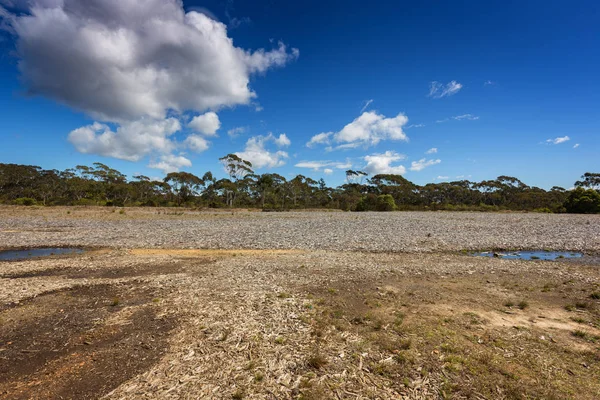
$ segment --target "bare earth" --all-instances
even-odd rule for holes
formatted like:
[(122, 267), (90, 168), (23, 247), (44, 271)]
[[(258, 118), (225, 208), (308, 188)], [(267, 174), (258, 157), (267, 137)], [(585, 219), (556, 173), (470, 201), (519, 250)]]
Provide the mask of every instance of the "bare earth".
[[(65, 208), (32, 208), (0, 207), (0, 249), (66, 246), (88, 247), (87, 253), (0, 263), (0, 398), (15, 399), (149, 399), (247, 398), (268, 399), (405, 399), (454, 398), (487, 399), (600, 399), (600, 216), (523, 214), (451, 213), (363, 213), (320, 212), (302, 213), (210, 212), (152, 209)], [(582, 251), (587, 255), (580, 261), (546, 262), (474, 258), (460, 250), (539, 249)]]

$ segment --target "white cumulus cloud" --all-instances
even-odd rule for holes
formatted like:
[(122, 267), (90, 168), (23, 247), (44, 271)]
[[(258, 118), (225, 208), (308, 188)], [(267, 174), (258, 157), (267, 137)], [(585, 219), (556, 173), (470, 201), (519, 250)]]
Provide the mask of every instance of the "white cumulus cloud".
[(427, 167), (441, 163), (441, 159), (430, 159), (428, 160), (424, 158), (417, 161), (415, 161), (411, 162), (411, 165), (410, 170), (413, 171), (420, 171)]
[(333, 134), (332, 132), (328, 132), (326, 133), (322, 133), (315, 135), (311, 138), (309, 142), (306, 143), (306, 146), (310, 148), (314, 147), (315, 145), (322, 144), (329, 144), (330, 142), (330, 138)]
[(278, 147), (287, 147), (291, 145), (291, 141), (290, 140), (285, 133), (283, 133), (278, 136), (280, 137), (276, 137), (273, 139), (275, 143)]
[(334, 172), (333, 170), (329, 168), (325, 168), (323, 171), (324, 174), (326, 175), (330, 175)]
[(198, 116), (196, 116), (189, 122), (188, 127), (198, 132), (207, 136), (216, 136), (216, 131), (220, 128), (221, 124), (219, 118), (217, 114), (213, 112), (208, 112)]
[(402, 165), (391, 166), (391, 164), (401, 160), (405, 159), (405, 156), (394, 151), (386, 151), (385, 153), (368, 155), (363, 158), (367, 163), (363, 170), (371, 175), (384, 174), (391, 174), (402, 175), (406, 173), (406, 168)]
[(573, 146), (574, 149), (579, 147), (581, 145), (578, 143)]
[(276, 147), (280, 148), (289, 146), (291, 143), (285, 134), (281, 134), (277, 137), (271, 133), (266, 136), (261, 135), (249, 138), (246, 143), (244, 151), (234, 153), (239, 157), (252, 163), (253, 168), (259, 169), (262, 168), (273, 168), (283, 166), (289, 157), (287, 152), (280, 150), (270, 150), (267, 148), (271, 143)]
[(144, 156), (153, 152), (168, 153), (175, 149), (176, 145), (169, 136), (182, 129), (179, 120), (175, 118), (171, 118), (160, 120), (142, 118), (144, 119), (123, 123), (114, 131), (107, 125), (96, 122), (90, 125), (75, 129), (68, 135), (68, 139), (80, 153), (93, 154), (132, 161), (138, 161)]
[[(43, 0), (27, 1), (19, 0), (18, 4), (27, 10), (12, 13), (0, 7), (2, 29), (15, 36), (18, 66), (22, 80), (28, 94), (46, 97), (85, 113), (100, 122), (74, 130), (68, 137), (78, 151), (136, 161), (156, 150), (160, 159), (167, 148), (174, 150), (178, 145), (165, 133), (156, 133), (154, 127), (164, 121), (181, 120), (184, 112), (207, 113), (195, 117), (188, 126), (202, 135), (214, 136), (221, 125), (215, 110), (238, 105), (253, 105), (257, 96), (249, 85), (252, 74), (262, 74), (272, 68), (281, 67), (298, 58), (299, 51), (280, 42), (270, 49), (249, 50), (235, 46), (228, 34), (226, 25), (210, 17), (210, 13), (191, 10), (185, 12), (182, 0)], [(205, 146), (193, 136), (184, 144), (198, 151)], [(150, 125), (150, 132), (140, 132), (135, 125)], [(112, 129), (107, 123), (121, 124)]]
[(197, 153), (201, 153), (209, 148), (210, 144), (205, 138), (199, 135), (189, 135), (184, 141), (184, 145), (193, 151)]
[(170, 154), (161, 156), (159, 161), (155, 161), (150, 163), (148, 167), (162, 170), (166, 174), (173, 172), (179, 172), (180, 168), (187, 167), (191, 167), (192, 165), (191, 161), (183, 156), (179, 155), (180, 156)]
[(439, 82), (435, 81), (431, 82), (430, 85), (429, 97), (436, 99), (442, 98), (444, 97), (453, 95), (457, 93), (462, 89), (463, 85), (454, 80), (453, 80), (445, 85)]
[(308, 147), (312, 147), (317, 144), (337, 144), (337, 146), (331, 147), (331, 150), (347, 149), (352, 148), (373, 146), (384, 140), (394, 140), (409, 141), (402, 128), (408, 122), (408, 118), (403, 114), (399, 113), (396, 117), (388, 118), (374, 111), (367, 112), (363, 112), (360, 116), (337, 132), (326, 132), (313, 136), (307, 144)]
[(547, 138), (546, 143), (555, 145), (560, 144), (566, 142), (570, 140), (570, 138), (569, 136), (565, 136), (563, 137), (559, 137), (552, 139), (548, 139)]
[(235, 47), (224, 24), (196, 11), (185, 12), (181, 0), (47, 0), (31, 2), (30, 14), (13, 15), (10, 24), (17, 38), (17, 52), (20, 59), (19, 68), (29, 93), (50, 97), (103, 121), (122, 121), (148, 116), (158, 119), (165, 117), (167, 111), (202, 110), (249, 103), (256, 95), (248, 86), (250, 75), (283, 65), (298, 57), (297, 49), (290, 50), (282, 43), (270, 51), (262, 49), (251, 51)]
[(438, 152), (438, 149), (436, 148), (431, 148), (424, 153), (426, 154), (434, 154)]

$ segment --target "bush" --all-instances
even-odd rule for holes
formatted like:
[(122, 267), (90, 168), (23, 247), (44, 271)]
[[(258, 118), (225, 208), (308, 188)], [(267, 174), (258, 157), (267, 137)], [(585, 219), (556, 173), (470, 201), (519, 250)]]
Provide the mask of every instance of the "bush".
[(565, 208), (568, 213), (582, 213), (587, 214), (600, 212), (600, 194), (596, 190), (592, 189), (585, 190), (585, 189), (579, 187), (572, 191), (569, 195), (564, 205)]
[(356, 207), (356, 211), (393, 211), (397, 209), (394, 199), (391, 195), (387, 194), (378, 196), (373, 194), (369, 194), (362, 197)]
[(377, 211), (393, 211), (397, 209), (397, 207), (394, 198), (389, 194), (385, 194), (387, 195), (379, 195), (377, 198)]
[(30, 206), (36, 205), (37, 203), (35, 199), (26, 197), (21, 197), (23, 198), (18, 198), (14, 200), (14, 203), (17, 205)]

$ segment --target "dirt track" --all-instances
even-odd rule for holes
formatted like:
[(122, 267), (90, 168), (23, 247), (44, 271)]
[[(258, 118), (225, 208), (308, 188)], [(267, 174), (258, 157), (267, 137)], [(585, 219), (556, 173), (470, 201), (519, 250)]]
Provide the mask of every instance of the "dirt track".
[[(533, 229), (540, 233), (531, 243), (543, 248), (599, 250), (600, 219), (596, 216), (544, 216), (520, 214), (393, 213), (383, 229), (380, 214), (263, 215), (251, 213), (225, 214), (147, 214), (147, 210), (126, 210), (125, 215), (99, 209), (85, 210), (67, 209), (26, 210), (5, 208), (0, 211), (0, 247), (40, 245), (47, 234), (47, 245), (83, 244), (109, 248), (79, 255), (0, 263), (0, 398), (266, 398), (571, 398), (592, 399), (600, 397), (600, 305), (595, 296), (600, 290), (600, 272), (593, 257), (578, 263), (506, 260), (474, 258), (455, 251), (492, 240), (486, 233), (478, 239), (476, 229), (490, 228), (484, 224), (511, 221), (519, 227), (488, 247), (514, 247), (523, 231)], [(366, 247), (378, 253), (358, 251), (356, 226), (368, 226), (369, 218), (379, 225), (380, 238), (396, 238), (402, 224), (406, 241), (370, 239), (377, 242)], [(230, 249), (259, 235), (252, 230), (262, 224), (261, 236), (268, 238), (244, 251)], [(289, 231), (276, 233), (283, 225), (297, 230), (301, 245), (286, 246)], [(566, 221), (569, 237), (541, 234)], [(326, 219), (331, 239), (323, 241), (327, 231), (310, 231), (319, 218)], [(243, 234), (217, 233), (236, 225)], [(547, 226), (532, 229), (530, 221), (546, 220)], [(343, 243), (355, 243), (354, 251), (339, 251)], [(218, 245), (199, 236), (202, 229), (210, 240), (230, 240)], [(161, 241), (160, 250), (144, 244), (146, 240)], [(386, 245), (389, 250), (421, 250), (404, 253), (385, 252)], [(283, 250), (252, 250), (266, 245)], [(126, 237), (111, 236), (118, 232), (127, 232)], [(222, 248), (201, 251), (198, 247)]]

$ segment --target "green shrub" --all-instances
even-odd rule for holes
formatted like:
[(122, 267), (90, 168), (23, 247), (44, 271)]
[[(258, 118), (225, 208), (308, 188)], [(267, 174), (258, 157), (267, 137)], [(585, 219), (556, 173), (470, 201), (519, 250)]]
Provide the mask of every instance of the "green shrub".
[(393, 211), (397, 209), (397, 207), (393, 197), (389, 194), (385, 194), (387, 195), (379, 195), (377, 198), (377, 211)]
[(362, 197), (356, 207), (356, 211), (395, 211), (397, 207), (393, 197), (389, 194), (381, 195), (369, 194)]
[(565, 208), (568, 213), (582, 213), (587, 214), (600, 212), (600, 194), (596, 190), (592, 189), (585, 190), (585, 189), (579, 187), (572, 191), (569, 195), (564, 205)]
[(37, 203), (35, 199), (26, 197), (21, 197), (23, 198), (18, 198), (14, 200), (14, 203), (17, 205), (30, 206), (36, 205)]

